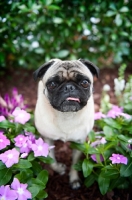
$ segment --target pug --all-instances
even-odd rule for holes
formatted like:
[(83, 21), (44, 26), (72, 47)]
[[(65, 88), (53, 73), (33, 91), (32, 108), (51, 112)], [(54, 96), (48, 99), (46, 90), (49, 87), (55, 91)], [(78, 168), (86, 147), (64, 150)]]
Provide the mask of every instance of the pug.
[[(96, 66), (88, 60), (81, 59), (68, 61), (70, 60), (63, 61), (59, 59), (53, 59), (48, 62), (44, 64), (36, 70), (33, 74), (35, 80), (39, 79), (38, 88), (38, 96), (35, 111), (35, 125), (39, 133), (44, 137), (46, 142), (50, 145), (54, 145), (54, 140), (71, 141), (79, 143), (83, 143), (86, 139), (89, 133), (92, 129), (94, 124), (94, 112), (93, 89), (93, 76), (99, 77), (99, 70), (97, 66)], [(77, 171), (72, 167), (71, 167), (69, 175), (70, 184), (73, 189), (77, 189), (81, 186), (79, 177)], [(61, 174), (65, 173), (66, 166), (61, 163), (58, 163), (55, 158), (54, 151), (53, 148), (50, 152), (50, 155), (55, 161), (51, 166), (53, 170)], [(77, 150), (73, 150), (72, 157), (72, 166), (79, 160), (81, 153)]]

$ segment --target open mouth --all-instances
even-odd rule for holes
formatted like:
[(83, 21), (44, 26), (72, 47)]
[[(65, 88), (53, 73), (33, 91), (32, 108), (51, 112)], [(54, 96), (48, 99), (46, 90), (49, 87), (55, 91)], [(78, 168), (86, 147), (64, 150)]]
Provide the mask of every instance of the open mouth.
[(80, 99), (78, 98), (73, 97), (69, 97), (65, 100), (70, 101), (74, 101), (80, 103)]

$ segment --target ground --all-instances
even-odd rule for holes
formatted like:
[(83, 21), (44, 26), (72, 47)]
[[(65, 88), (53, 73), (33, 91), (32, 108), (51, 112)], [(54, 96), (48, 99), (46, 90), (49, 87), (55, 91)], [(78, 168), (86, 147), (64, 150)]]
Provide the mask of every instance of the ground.
[[(61, 176), (56, 173), (47, 166), (45, 166), (49, 172), (49, 179), (47, 187), (48, 196), (47, 200), (89, 200), (87, 199), (94, 200), (128, 200), (132, 199), (129, 192), (126, 190), (117, 190), (106, 195), (102, 196), (98, 188), (97, 184), (95, 184), (89, 188), (87, 188), (84, 186), (77, 190), (72, 190), (69, 185), (68, 179), (68, 175), (69, 169), (71, 162), (71, 151), (69, 142), (65, 143), (56, 140), (55, 145), (55, 149), (56, 157), (58, 161), (63, 163), (67, 165), (67, 170), (65, 174)], [(13, 87), (17, 88), (20, 94), (22, 94), (24, 98), (30, 109), (34, 109), (37, 97), (37, 82), (34, 81), (32, 75), (33, 71), (28, 71), (24, 69), (19, 70), (17, 69), (12, 69), (1, 72), (2, 76), (0, 76), (0, 95), (7, 93), (11, 94), (11, 91)], [(100, 103), (100, 99), (103, 85), (108, 83), (111, 87), (110, 95), (112, 104), (116, 103), (113, 90), (114, 80), (118, 73), (116, 66), (114, 69), (105, 69), (100, 70), (100, 75), (99, 79), (95, 79), (94, 88), (95, 111), (99, 110)], [(132, 73), (131, 67), (126, 74)], [(83, 183), (82, 173), (80, 174), (80, 177)]]

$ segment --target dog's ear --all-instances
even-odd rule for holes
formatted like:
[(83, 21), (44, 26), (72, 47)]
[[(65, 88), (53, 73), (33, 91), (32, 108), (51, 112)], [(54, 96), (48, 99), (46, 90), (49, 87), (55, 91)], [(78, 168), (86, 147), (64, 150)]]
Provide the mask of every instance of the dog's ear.
[(44, 75), (50, 66), (52, 66), (55, 61), (51, 60), (53, 61), (50, 61), (44, 64), (37, 69), (37, 70), (33, 72), (33, 76), (35, 81), (38, 79), (41, 79)]
[(91, 72), (92, 74), (98, 78), (99, 76), (99, 68), (92, 63), (88, 60), (83, 59), (79, 59), (79, 61), (83, 63)]

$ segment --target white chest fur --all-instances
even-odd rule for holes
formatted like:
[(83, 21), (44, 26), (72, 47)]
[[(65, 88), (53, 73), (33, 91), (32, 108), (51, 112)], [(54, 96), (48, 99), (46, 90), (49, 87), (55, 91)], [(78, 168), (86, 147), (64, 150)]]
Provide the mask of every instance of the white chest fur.
[(73, 113), (67, 112), (61, 112), (54, 109), (52, 107), (49, 103), (49, 102), (42, 92), (42, 86), (40, 83), (39, 88), (38, 98), (35, 111), (35, 124), (37, 128), (41, 135), (47, 138), (55, 140), (70, 141), (81, 142), (85, 141), (86, 138), (90, 130), (92, 129), (94, 121), (94, 110), (93, 97), (91, 96), (86, 106), (81, 110), (77, 112), (71, 112)]

